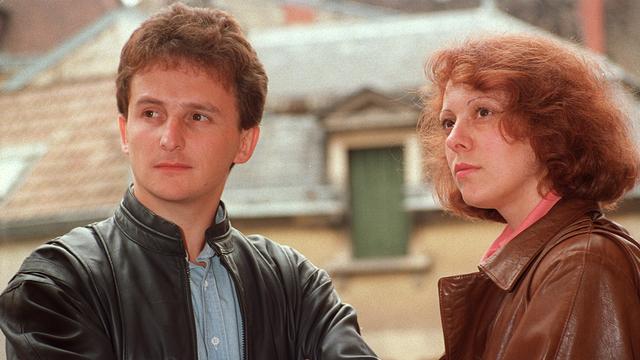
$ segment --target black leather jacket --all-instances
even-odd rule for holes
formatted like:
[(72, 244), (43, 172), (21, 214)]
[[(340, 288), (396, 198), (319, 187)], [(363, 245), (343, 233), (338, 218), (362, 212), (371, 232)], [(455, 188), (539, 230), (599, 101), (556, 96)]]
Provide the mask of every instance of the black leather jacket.
[[(0, 326), (6, 335), (8, 359), (90, 359), (94, 360), (133, 359), (197, 359), (196, 336), (190, 290), (188, 266), (179, 228), (149, 211), (128, 191), (114, 216), (101, 222), (77, 229), (40, 247), (28, 257), (0, 297)], [(340, 301), (326, 272), (317, 268), (295, 250), (275, 243), (261, 236), (245, 236), (231, 226), (225, 214), (225, 220), (207, 230), (206, 241), (217, 253), (232, 276), (238, 293), (244, 327), (243, 339), (245, 359), (377, 359), (361, 337), (354, 309)]]

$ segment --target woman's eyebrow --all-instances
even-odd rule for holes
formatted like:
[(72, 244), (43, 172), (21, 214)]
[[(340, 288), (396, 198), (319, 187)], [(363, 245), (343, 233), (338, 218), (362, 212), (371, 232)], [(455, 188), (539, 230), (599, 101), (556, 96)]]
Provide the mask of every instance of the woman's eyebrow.
[(499, 101), (498, 99), (492, 96), (486, 95), (482, 95), (475, 97), (468, 100), (466, 104), (468, 105), (477, 100), (482, 99), (486, 99), (484, 98), (494, 101)]

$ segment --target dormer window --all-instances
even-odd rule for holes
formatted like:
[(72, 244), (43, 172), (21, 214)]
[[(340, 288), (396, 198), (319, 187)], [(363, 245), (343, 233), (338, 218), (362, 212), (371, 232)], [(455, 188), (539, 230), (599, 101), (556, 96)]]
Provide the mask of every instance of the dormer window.
[(414, 108), (411, 101), (390, 98), (377, 92), (365, 89), (351, 96), (335, 106), (322, 120), (327, 133), (327, 171), (329, 182), (343, 193), (348, 200), (348, 220), (352, 242), (352, 254), (354, 258), (399, 257), (408, 254), (408, 245), (411, 228), (410, 204), (414, 203), (410, 198), (422, 184), (419, 147), (415, 128), (419, 110)]
[(20, 183), (26, 173), (36, 161), (45, 151), (44, 145), (21, 145), (19, 146), (12, 146), (0, 149), (0, 181), (0, 201), (5, 200), (10, 194)]

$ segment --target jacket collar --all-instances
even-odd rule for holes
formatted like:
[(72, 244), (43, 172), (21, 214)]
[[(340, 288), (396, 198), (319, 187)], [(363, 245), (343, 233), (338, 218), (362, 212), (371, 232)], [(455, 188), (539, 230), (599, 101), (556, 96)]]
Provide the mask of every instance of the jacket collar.
[[(141, 203), (135, 196), (131, 185), (126, 192), (119, 207), (115, 213), (115, 219), (120, 228), (124, 231), (131, 240), (148, 249), (167, 254), (184, 256), (186, 251), (182, 240), (182, 233), (179, 226), (155, 214)], [(229, 252), (233, 250), (230, 234), (231, 227), (224, 204), (221, 200), (212, 226), (205, 231), (205, 239), (210, 246), (218, 252)]]
[(479, 269), (485, 273), (497, 286), (506, 291), (510, 291), (514, 288), (515, 284), (536, 257), (553, 238), (564, 228), (581, 216), (593, 211), (601, 212), (596, 202), (583, 200), (563, 198), (542, 218), (518, 235), (483, 263), (479, 265)]

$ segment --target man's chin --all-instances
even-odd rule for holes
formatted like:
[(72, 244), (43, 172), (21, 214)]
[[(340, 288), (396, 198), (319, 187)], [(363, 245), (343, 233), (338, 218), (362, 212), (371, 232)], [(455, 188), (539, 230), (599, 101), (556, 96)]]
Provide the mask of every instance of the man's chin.
[(192, 191), (175, 186), (149, 186), (151, 187), (137, 186), (134, 183), (133, 190), (134, 195), (145, 204), (145, 201), (155, 203), (161, 202), (164, 203), (188, 203), (194, 198)]

